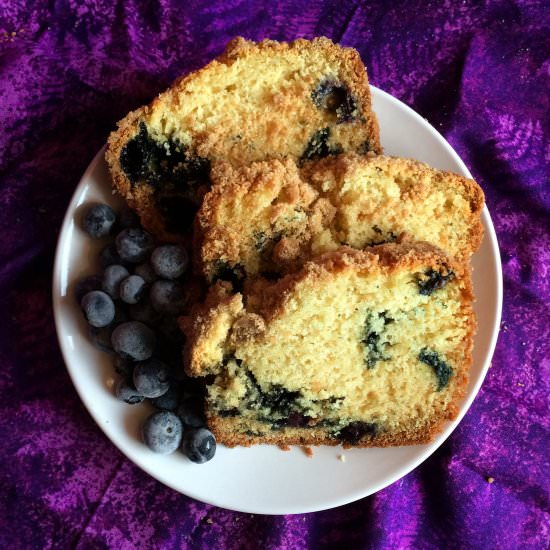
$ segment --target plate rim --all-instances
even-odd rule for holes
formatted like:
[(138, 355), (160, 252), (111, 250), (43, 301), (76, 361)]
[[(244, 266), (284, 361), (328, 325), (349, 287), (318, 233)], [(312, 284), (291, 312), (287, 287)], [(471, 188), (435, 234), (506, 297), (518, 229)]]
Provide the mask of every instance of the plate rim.
[[(494, 251), (492, 266), (496, 275), (495, 302), (492, 317), (494, 321), (483, 366), (469, 396), (465, 397), (461, 404), (459, 413), (455, 419), (446, 426), (433, 442), (426, 444), (424, 451), (404, 467), (397, 468), (394, 474), (387, 477), (379, 483), (370, 486), (367, 490), (361, 489), (346, 493), (342, 498), (335, 498), (328, 504), (316, 505), (294, 509), (291, 501), (284, 510), (279, 506), (272, 506), (269, 511), (223, 504), (213, 498), (206, 498), (192, 490), (184, 492), (175, 484), (157, 477), (154, 468), (136, 462), (109, 433), (93, 407), (88, 403), (89, 399), (79, 386), (69, 360), (70, 352), (67, 348), (67, 342), (61, 337), (62, 318), (61, 295), (59, 291), (62, 274), (63, 251), (62, 245), (66, 240), (70, 225), (74, 218), (74, 211), (79, 205), (76, 198), (82, 193), (81, 185), (94, 171), (104, 156), (106, 144), (95, 155), (80, 178), (68, 203), (57, 240), (52, 277), (52, 300), (56, 335), (66, 368), (74, 388), (87, 411), (111, 443), (133, 464), (164, 485), (181, 494), (207, 504), (239, 512), (269, 515), (284, 515), (310, 513), (327, 510), (351, 503), (371, 495), (391, 485), (414, 470), (438, 449), (450, 436), (460, 423), (469, 410), (485, 379), (493, 356), (498, 338), (502, 315), (503, 295), (503, 276), (498, 241), (490, 213), (485, 203), (482, 218), (485, 231), (484, 237), (489, 239), (490, 248)], [(371, 95), (379, 94), (391, 103), (404, 110), (426, 129), (434, 134), (466, 176), (472, 178), (470, 171), (445, 137), (424, 118), (406, 104), (383, 90), (371, 84)]]

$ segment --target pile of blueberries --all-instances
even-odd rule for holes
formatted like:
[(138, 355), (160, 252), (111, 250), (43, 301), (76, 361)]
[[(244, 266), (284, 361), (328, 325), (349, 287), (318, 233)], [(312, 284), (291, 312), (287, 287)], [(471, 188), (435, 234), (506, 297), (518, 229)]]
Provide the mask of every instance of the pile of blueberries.
[(190, 263), (186, 248), (174, 244), (157, 245), (152, 236), (141, 227), (137, 215), (129, 209), (122, 210), (118, 215), (107, 204), (95, 204), (86, 211), (82, 224), (84, 231), (93, 239), (111, 238), (99, 255), (103, 274), (86, 277), (77, 283), (74, 292), (89, 326), (90, 337), (96, 347), (114, 356), (114, 368), (120, 377), (115, 386), (115, 397), (131, 405), (149, 400), (156, 410), (146, 420), (141, 429), (143, 441), (152, 451), (168, 455), (180, 448), (192, 462), (203, 463), (215, 456), (216, 444), (213, 434), (207, 429), (204, 414), (204, 388), (197, 381), (186, 376), (181, 363), (181, 350), (183, 339), (176, 320), (189, 301), (182, 280)]

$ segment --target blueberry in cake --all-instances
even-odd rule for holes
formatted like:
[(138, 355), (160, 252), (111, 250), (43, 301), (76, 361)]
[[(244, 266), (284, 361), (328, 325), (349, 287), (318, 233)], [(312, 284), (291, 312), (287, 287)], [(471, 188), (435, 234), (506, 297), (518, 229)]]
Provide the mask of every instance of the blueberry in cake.
[(361, 251), (344, 246), (305, 263), (300, 270), (272, 282), (264, 278), (247, 279), (243, 293), (233, 293), (230, 283), (219, 281), (212, 286), (206, 301), (180, 322), (187, 339), (183, 358), (189, 375), (207, 377), (207, 421), (218, 441), (229, 446), (263, 443), (283, 444), (377, 446), (413, 444), (429, 441), (445, 421), (454, 417), (465, 391), (471, 361), (472, 339), (475, 327), (469, 271), (463, 262), (458, 262), (428, 243), (389, 243)]
[(229, 43), (224, 53), (205, 67), (178, 80), (150, 104), (128, 114), (109, 138), (106, 156), (115, 188), (140, 215), (144, 227), (163, 239), (177, 240), (189, 230), (202, 197), (210, 185), (210, 166), (218, 161), (226, 161), (236, 166), (271, 158), (289, 158), (299, 163), (348, 151), (381, 153), (377, 120), (372, 110), (367, 74), (357, 51), (336, 45), (326, 38), (283, 43), (267, 40), (256, 44), (237, 37)]
[(212, 172), (213, 187), (205, 196), (197, 216), (194, 236), (195, 259), (201, 272), (211, 281), (219, 279), (237, 281), (247, 275), (284, 273), (299, 269), (304, 260), (345, 245), (360, 249), (377, 244), (394, 241), (403, 233), (412, 239), (432, 242), (459, 261), (466, 260), (478, 249), (483, 232), (480, 216), (484, 202), (483, 191), (474, 181), (452, 173), (440, 171), (414, 160), (381, 156), (361, 156), (354, 154), (344, 154), (310, 163), (300, 170), (292, 161), (275, 159), (236, 168), (221, 162)]

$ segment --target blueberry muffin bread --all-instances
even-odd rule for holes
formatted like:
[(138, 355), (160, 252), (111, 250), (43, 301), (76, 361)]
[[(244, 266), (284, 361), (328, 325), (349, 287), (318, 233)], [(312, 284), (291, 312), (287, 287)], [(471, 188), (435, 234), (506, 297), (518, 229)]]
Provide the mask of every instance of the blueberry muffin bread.
[(203, 194), (208, 189), (210, 166), (217, 161), (226, 161), (236, 166), (270, 158), (290, 158), (298, 163), (346, 151), (381, 153), (377, 121), (372, 110), (367, 74), (357, 51), (335, 45), (328, 38), (281, 43), (267, 40), (256, 44), (237, 37), (229, 43), (224, 53), (205, 67), (178, 80), (150, 104), (128, 114), (109, 138), (106, 156), (115, 188), (139, 214), (145, 227), (164, 240), (177, 238), (188, 231)]
[(284, 273), (298, 269), (305, 260), (343, 245), (359, 249), (381, 243), (394, 241), (404, 233), (412, 239), (431, 242), (460, 261), (467, 260), (479, 246), (483, 232), (480, 216), (484, 202), (483, 191), (474, 181), (452, 173), (440, 171), (414, 160), (381, 156), (362, 156), (349, 153), (309, 163), (300, 169), (292, 161), (274, 160), (254, 163), (249, 166), (235, 168), (226, 163), (218, 165), (212, 172), (213, 187), (206, 195), (196, 218), (195, 257), (199, 269), (210, 282), (220, 278), (235, 281), (247, 275)]
[(184, 356), (188, 375), (207, 377), (207, 421), (219, 442), (229, 446), (263, 443), (281, 444), (379, 446), (414, 444), (429, 441), (441, 428), (443, 422), (456, 416), (467, 383), (475, 324), (472, 308), (472, 292), (468, 269), (428, 243), (391, 243), (360, 251), (344, 246), (306, 263), (302, 269), (275, 282), (260, 278), (248, 281), (244, 293), (233, 294), (230, 283), (219, 281), (212, 286), (206, 302), (180, 321), (187, 340)]

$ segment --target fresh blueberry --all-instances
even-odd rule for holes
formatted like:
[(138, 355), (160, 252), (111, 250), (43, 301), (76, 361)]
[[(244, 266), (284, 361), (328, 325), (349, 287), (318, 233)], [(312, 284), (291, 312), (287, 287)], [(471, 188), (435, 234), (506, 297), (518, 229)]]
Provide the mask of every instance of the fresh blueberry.
[(74, 294), (76, 299), (79, 304), (81, 303), (83, 297), (89, 292), (96, 290), (101, 290), (102, 278), (98, 275), (92, 275), (83, 278), (77, 282), (74, 288)]
[(180, 386), (174, 383), (171, 383), (167, 392), (160, 396), (156, 398), (151, 399), (151, 402), (157, 409), (174, 411), (177, 409), (181, 393)]
[(151, 263), (156, 274), (166, 279), (175, 279), (181, 276), (187, 268), (189, 261), (187, 252), (183, 247), (174, 245), (166, 245), (155, 248), (151, 256)]
[(198, 428), (206, 426), (206, 420), (204, 412), (204, 402), (202, 398), (193, 396), (184, 400), (177, 408), (177, 413), (185, 428)]
[(187, 302), (187, 298), (181, 286), (174, 281), (158, 280), (151, 286), (150, 297), (151, 303), (154, 309), (161, 314), (172, 315), (177, 315), (182, 312)]
[(181, 442), (183, 429), (181, 422), (177, 416), (173, 413), (168, 411), (160, 411), (149, 416), (142, 427), (142, 437), (144, 442), (152, 451), (162, 454), (169, 454), (177, 450)]
[(147, 263), (144, 263), (137, 266), (134, 270), (134, 274), (138, 275), (144, 279), (146, 283), (150, 284), (154, 282), (158, 278), (151, 264)]
[(113, 302), (109, 295), (104, 292), (98, 290), (94, 290), (86, 294), (82, 299), (81, 306), (87, 321), (92, 326), (98, 328), (105, 327), (111, 323), (115, 316), (115, 307)]
[(117, 353), (124, 357), (132, 359), (136, 361), (143, 361), (151, 357), (155, 348), (156, 340), (154, 332), (141, 322), (131, 321), (119, 325), (114, 329), (111, 339), (113, 347)]
[(112, 333), (112, 327), (97, 328), (89, 325), (89, 337), (94, 347), (99, 350), (106, 353), (113, 354), (114, 352), (111, 341)]
[(100, 260), (100, 266), (104, 269), (111, 265), (117, 264), (121, 265), (124, 263), (120, 257), (117, 251), (116, 246), (112, 241), (104, 247), (101, 251), (99, 256)]
[(140, 227), (140, 222), (139, 217), (136, 212), (129, 208), (125, 206), (118, 214), (118, 225), (121, 229)]
[(149, 300), (143, 300), (137, 304), (130, 305), (128, 309), (130, 318), (135, 321), (139, 321), (146, 324), (150, 326), (156, 326), (158, 322), (162, 319), (160, 315), (152, 306)]
[(214, 457), (216, 450), (216, 442), (213, 434), (207, 428), (200, 428), (198, 429), (193, 429), (186, 432), (183, 438), (182, 447), (183, 452), (191, 461), (199, 464), (204, 463), (210, 460)]
[(120, 285), (123, 280), (129, 276), (129, 272), (124, 266), (115, 264), (107, 267), (104, 272), (102, 286), (103, 291), (107, 293), (114, 299), (118, 299), (120, 296)]
[(139, 392), (146, 397), (151, 398), (159, 397), (167, 392), (170, 386), (170, 370), (168, 366), (156, 358), (152, 358), (145, 361), (141, 362), (136, 365), (134, 369), (133, 376), (134, 385)]
[(144, 400), (144, 396), (140, 394), (132, 384), (128, 382), (125, 378), (120, 378), (115, 387), (115, 394), (118, 399), (123, 401), (131, 405), (140, 403)]
[(123, 377), (127, 379), (132, 379), (134, 367), (135, 363), (128, 359), (118, 356), (116, 356), (113, 363), (115, 371)]
[(114, 211), (107, 204), (97, 204), (90, 208), (85, 215), (83, 221), (83, 228), (90, 237), (97, 239), (108, 236), (115, 222), (116, 218)]
[(139, 302), (144, 295), (146, 284), (143, 278), (138, 275), (131, 275), (120, 283), (119, 293), (120, 291), (120, 297), (126, 304), (135, 304)]
[(154, 247), (153, 237), (141, 228), (128, 228), (120, 232), (117, 236), (115, 240), (117, 251), (123, 261), (134, 263), (141, 263), (147, 259)]

